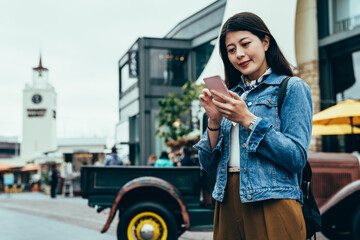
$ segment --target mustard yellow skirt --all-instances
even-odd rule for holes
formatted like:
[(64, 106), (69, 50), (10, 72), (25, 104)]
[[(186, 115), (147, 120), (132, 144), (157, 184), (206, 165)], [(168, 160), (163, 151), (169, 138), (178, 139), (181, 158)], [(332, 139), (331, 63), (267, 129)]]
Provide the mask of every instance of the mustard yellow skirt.
[(239, 192), (239, 173), (228, 173), (228, 179), (223, 202), (216, 201), (214, 217), (214, 228), (213, 239), (216, 240), (306, 240), (306, 229), (301, 207), (299, 202), (291, 199), (271, 200), (243, 204), (240, 199)]

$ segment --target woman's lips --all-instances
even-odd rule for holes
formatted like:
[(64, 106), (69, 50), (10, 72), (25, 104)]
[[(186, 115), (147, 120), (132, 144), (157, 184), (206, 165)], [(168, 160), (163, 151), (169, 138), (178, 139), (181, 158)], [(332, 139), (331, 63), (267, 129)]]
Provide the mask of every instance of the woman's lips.
[(239, 66), (243, 68), (248, 66), (250, 62), (250, 59), (249, 61), (245, 61), (245, 62), (239, 64)]

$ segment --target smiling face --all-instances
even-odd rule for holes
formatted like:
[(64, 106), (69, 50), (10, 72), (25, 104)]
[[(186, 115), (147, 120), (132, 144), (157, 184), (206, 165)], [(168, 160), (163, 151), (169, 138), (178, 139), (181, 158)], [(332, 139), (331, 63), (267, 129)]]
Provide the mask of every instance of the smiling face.
[(268, 66), (266, 60), (265, 53), (269, 46), (269, 37), (265, 36), (264, 40), (261, 41), (257, 36), (248, 31), (236, 31), (234, 32), (229, 32), (226, 34), (225, 43), (228, 57), (231, 63), (234, 67), (244, 75), (245, 75), (251, 80), (255, 80), (259, 78), (266, 70)]

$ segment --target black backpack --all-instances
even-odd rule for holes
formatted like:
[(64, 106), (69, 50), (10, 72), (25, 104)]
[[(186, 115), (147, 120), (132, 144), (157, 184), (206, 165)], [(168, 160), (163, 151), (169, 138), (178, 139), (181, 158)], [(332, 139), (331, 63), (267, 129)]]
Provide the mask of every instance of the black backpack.
[[(307, 161), (305, 166), (302, 171), (302, 177), (300, 185), (303, 193), (303, 202), (302, 209), (305, 222), (306, 226), (306, 235), (307, 239), (311, 239), (312, 235), (316, 240), (316, 232), (321, 231), (321, 216), (316, 202), (312, 191), (310, 183), (312, 175), (312, 171), (310, 165)], [(278, 94), (278, 108), (279, 116), (281, 119), (281, 108), (286, 95), (286, 91), (288, 82), (291, 77), (287, 77), (281, 82)]]

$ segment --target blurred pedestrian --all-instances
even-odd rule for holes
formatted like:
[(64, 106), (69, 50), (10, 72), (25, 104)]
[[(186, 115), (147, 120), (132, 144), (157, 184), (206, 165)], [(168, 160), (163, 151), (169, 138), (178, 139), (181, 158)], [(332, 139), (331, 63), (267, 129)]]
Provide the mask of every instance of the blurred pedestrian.
[[(234, 239), (255, 239), (268, 240), (281, 239), (306, 240), (306, 228), (301, 206), (303, 196), (299, 184), (302, 170), (307, 161), (307, 153), (311, 137), (312, 121), (312, 104), (310, 88), (302, 79), (294, 76), (290, 65), (285, 58), (271, 33), (261, 18), (252, 13), (242, 12), (233, 16), (224, 23), (219, 38), (219, 47), (225, 70), (225, 81), (231, 97), (214, 90), (204, 89), (200, 99), (209, 118), (208, 127), (201, 139), (195, 146), (199, 151), (199, 160), (205, 171), (217, 173), (215, 186), (212, 195), (216, 201), (214, 216), (213, 240)], [(278, 109), (278, 93), (281, 82), (289, 78), (285, 98), (281, 109)], [(221, 102), (214, 99), (211, 93), (221, 98)]]
[(190, 152), (188, 148), (189, 147), (183, 146), (180, 150), (181, 158), (180, 162), (178, 162), (177, 166), (191, 166), (192, 164), (190, 157)]
[(168, 154), (169, 159), (173, 164), (175, 167), (177, 164), (175, 157), (175, 154), (172, 152)]
[(168, 153), (164, 151), (162, 152), (161, 153), (160, 158), (156, 160), (155, 165), (153, 166), (158, 167), (173, 167), (174, 165), (174, 163), (173, 162), (169, 160)]
[(147, 166), (154, 166), (157, 159), (157, 156), (154, 154), (152, 154), (148, 157)]
[(56, 193), (58, 182), (59, 176), (59, 172), (57, 171), (56, 164), (53, 164), (52, 167), (52, 169), (50, 173), (50, 182), (51, 194), (51, 198), (56, 198)]
[(131, 161), (127, 160), (128, 161), (124, 161), (124, 166), (131, 166)]
[(114, 145), (111, 150), (111, 153), (106, 156), (104, 164), (105, 166), (118, 165), (123, 165), (123, 163), (122, 159), (118, 156), (117, 151), (116, 145)]

